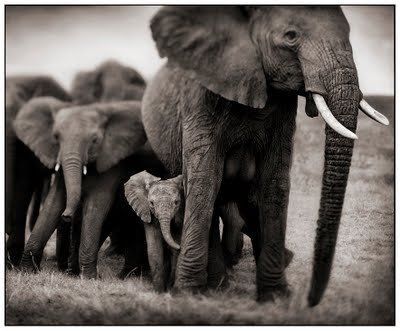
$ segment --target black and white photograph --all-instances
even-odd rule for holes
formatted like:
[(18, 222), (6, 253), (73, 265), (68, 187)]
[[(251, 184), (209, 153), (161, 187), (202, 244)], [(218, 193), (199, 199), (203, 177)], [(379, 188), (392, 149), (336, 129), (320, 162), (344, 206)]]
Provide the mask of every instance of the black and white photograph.
[(155, 5), (3, 4), (4, 18), (4, 172), (4, 324), (8, 326), (80, 326), (179, 325), (344, 326), (395, 326), (395, 5), (348, 4), (277, 4), (177, 4)]

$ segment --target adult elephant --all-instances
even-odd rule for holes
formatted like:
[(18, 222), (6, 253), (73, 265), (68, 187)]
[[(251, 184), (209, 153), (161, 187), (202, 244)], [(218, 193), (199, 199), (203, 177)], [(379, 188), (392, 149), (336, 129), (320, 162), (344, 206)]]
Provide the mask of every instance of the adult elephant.
[(12, 76), (6, 78), (6, 94), (5, 98), (6, 106), (6, 124), (5, 128), (6, 132), (6, 225), (6, 232), (9, 236), (7, 243), (8, 260), (13, 266), (18, 266), (23, 252), (25, 235), (25, 227), (28, 209), (33, 194), (36, 189), (36, 204), (35, 213), (40, 202), (40, 192), (44, 177), (48, 176), (49, 172), (37, 161), (33, 154), (16, 136), (13, 126), (13, 122), (19, 111), (22, 106), (31, 99), (38, 96), (51, 96), (65, 101), (70, 100), (69, 94), (50, 76)]
[[(91, 104), (82, 106), (72, 106), (52, 98), (36, 98), (26, 104), (19, 113), (14, 123), (17, 136), (31, 149), (42, 163), (49, 169), (55, 169), (57, 173), (34, 228), (24, 250), (22, 261), (23, 269), (33, 271), (39, 267), (43, 249), (58, 224), (60, 216), (67, 222), (71, 221), (78, 210), (82, 212), (82, 231), (79, 255), (79, 260), (83, 276), (96, 278), (97, 257), (102, 226), (113, 202), (118, 187), (135, 168), (135, 160), (127, 163), (123, 161), (140, 149), (147, 140), (141, 120), (140, 101), (127, 101)], [(82, 183), (82, 174), (87, 176)]]
[(135, 100), (141, 100), (143, 95), (146, 83), (142, 76), (134, 69), (124, 65), (114, 60), (110, 60), (102, 63), (96, 68), (90, 71), (83, 71), (78, 73), (75, 77), (72, 84), (71, 93), (73, 100), (79, 104), (87, 104), (95, 102), (108, 101)]
[(290, 181), (289, 176), (298, 95), (307, 96), (307, 113), (313, 117), (319, 112), (326, 122), (325, 163), (314, 258), (313, 276), (308, 300), (310, 307), (318, 304), (328, 283), (336, 241), (352, 154), (359, 107), (370, 116), (383, 124), (387, 124), (387, 119), (373, 109), (362, 99), (349, 38), (349, 25), (339, 7), (293, 6), (237, 7), (227, 6), (175, 7), (162, 8), (151, 21), (151, 30), (160, 55), (168, 58), (168, 63), (158, 72), (145, 92), (142, 111), (144, 124), (148, 138), (156, 153), (173, 174), (178, 175), (183, 169), (186, 204), (183, 232), (175, 283), (176, 289), (197, 288), (206, 284), (209, 232), (218, 216), (214, 204), (220, 200), (232, 200), (237, 202), (241, 214), (251, 232), (257, 267), (256, 275), (258, 300), (272, 300), (274, 295), (287, 292), (284, 260), (285, 234)]

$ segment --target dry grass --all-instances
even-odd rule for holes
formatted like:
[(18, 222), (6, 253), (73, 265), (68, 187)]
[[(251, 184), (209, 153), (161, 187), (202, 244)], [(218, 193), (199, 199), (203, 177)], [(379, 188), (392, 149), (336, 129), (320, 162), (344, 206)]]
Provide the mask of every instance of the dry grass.
[[(394, 324), (394, 159), (393, 98), (371, 98), (371, 103), (388, 116), (391, 122), (389, 129), (376, 124), (361, 114), (349, 185), (346, 198), (331, 281), (322, 302), (312, 310), (306, 306), (306, 299), (311, 273), (311, 262), (320, 190), (323, 156), (323, 125), (321, 119), (310, 119), (305, 116), (301, 103), (298, 119), (287, 230), (287, 246), (295, 252), (295, 256), (287, 271), (287, 276), (292, 288), (292, 297), (261, 305), (255, 302), (255, 267), (249, 242), (245, 243), (244, 256), (232, 273), (229, 287), (222, 292), (211, 292), (204, 295), (174, 297), (167, 293), (161, 295), (154, 292), (148, 280), (139, 278), (122, 281), (115, 278), (116, 273), (122, 265), (122, 259), (102, 259), (100, 264), (101, 280), (84, 280), (71, 278), (56, 271), (54, 260), (43, 262), (43, 271), (35, 275), (27, 275), (12, 271), (6, 273), (6, 319), (8, 325), (23, 324)], [(54, 242), (47, 249), (47, 256), (54, 255)]]

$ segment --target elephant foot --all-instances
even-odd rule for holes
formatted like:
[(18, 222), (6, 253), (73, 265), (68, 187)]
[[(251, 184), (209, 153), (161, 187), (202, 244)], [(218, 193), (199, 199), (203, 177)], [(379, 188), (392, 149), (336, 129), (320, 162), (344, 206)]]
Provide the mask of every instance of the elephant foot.
[(20, 265), (24, 249), (24, 244), (16, 244), (9, 241), (7, 243), (7, 265), (10, 264), (11, 269), (12, 269), (19, 266)]
[(66, 272), (68, 269), (68, 264), (66, 263), (57, 263), (58, 269), (61, 272)]
[(257, 301), (262, 303), (263, 302), (272, 302), (279, 297), (287, 298), (291, 296), (291, 291), (286, 283), (283, 285), (279, 285), (272, 287), (265, 287), (257, 290)]
[(7, 252), (6, 261), (6, 266), (7, 270), (18, 270), (19, 268), (19, 266), (20, 260), (17, 265), (13, 263), (11, 258), (10, 257), (9, 252)]
[(94, 279), (101, 278), (98, 273), (97, 270), (97, 268), (90, 268), (81, 267), (80, 272), (80, 277), (83, 279)]
[(240, 250), (238, 253), (238, 251), (232, 254), (231, 252), (224, 251), (223, 254), (224, 254), (224, 258), (225, 264), (227, 268), (232, 269), (233, 266), (237, 265), (239, 261), (242, 256), (242, 252)]
[(7, 257), (6, 262), (6, 266), (7, 270), (14, 270), (16, 269), (16, 265), (15, 267)]
[(69, 276), (73, 277), (77, 277), (81, 274), (80, 273), (79, 267), (68, 267), (65, 271), (65, 273)]
[(27, 253), (23, 254), (20, 266), (20, 270), (23, 272), (32, 273), (36, 273), (40, 271), (40, 260), (41, 259), (36, 256), (30, 251)]

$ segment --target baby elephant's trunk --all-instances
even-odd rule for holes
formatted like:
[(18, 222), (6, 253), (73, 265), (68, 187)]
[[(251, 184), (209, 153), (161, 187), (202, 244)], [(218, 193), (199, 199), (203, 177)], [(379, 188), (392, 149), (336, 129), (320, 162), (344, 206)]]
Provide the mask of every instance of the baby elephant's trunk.
[(171, 234), (171, 219), (169, 218), (162, 218), (164, 219), (159, 219), (159, 222), (162, 234), (164, 238), (164, 239), (171, 248), (178, 250), (180, 249), (180, 246), (176, 243)]

